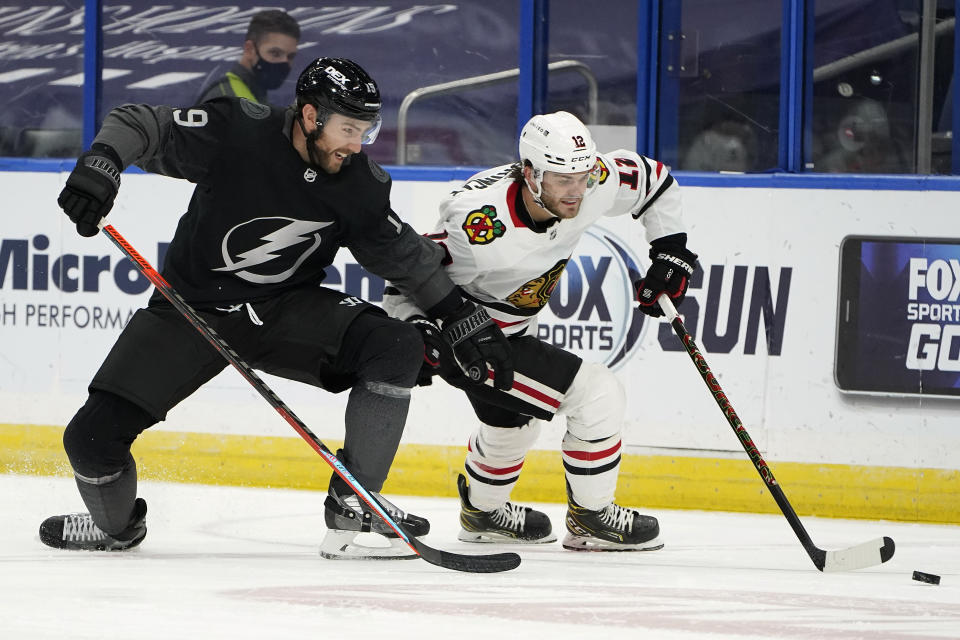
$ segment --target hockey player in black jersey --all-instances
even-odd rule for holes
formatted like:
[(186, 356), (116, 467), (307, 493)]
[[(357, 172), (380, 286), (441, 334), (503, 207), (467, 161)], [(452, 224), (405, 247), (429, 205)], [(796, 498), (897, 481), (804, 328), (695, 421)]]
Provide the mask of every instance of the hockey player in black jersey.
[[(361, 151), (361, 144), (373, 142), (380, 126), (380, 96), (376, 84), (360, 66), (346, 59), (320, 58), (308, 65), (298, 79), (296, 106), (283, 110), (228, 96), (189, 108), (127, 104), (110, 112), (89, 150), (80, 156), (58, 201), (81, 235), (93, 236), (114, 202), (123, 168), (133, 163), (148, 171), (191, 181), (197, 185), (167, 252), (161, 274), (245, 360), (257, 369), (335, 392), (350, 390), (345, 415), (345, 442), (338, 456), (354, 477), (370, 492), (380, 492), (401, 439), (412, 388), (424, 357), (424, 342), (415, 327), (391, 318), (370, 303), (323, 286), (324, 271), (341, 247), (347, 247), (363, 267), (393, 282), (440, 322), (462, 361), (493, 365), (500, 385), (507, 389), (512, 381), (509, 345), (483, 308), (462, 298), (438, 260), (442, 249), (415, 233), (389, 206), (391, 182), (387, 173)], [(48, 517), (39, 528), (42, 542), (56, 548), (120, 550), (138, 545), (145, 536), (146, 501), (137, 496), (137, 471), (130, 447), (136, 437), (223, 369), (227, 361), (157, 292), (147, 307), (135, 313), (90, 384), (88, 400), (66, 427), (63, 440), (87, 513)], [(374, 550), (354, 544), (366, 508), (343, 480), (333, 474), (325, 507), (327, 534), (320, 546), (324, 557), (413, 557), (404, 544)], [(382, 502), (417, 535), (427, 534), (429, 522)], [(391, 530), (374, 516), (372, 530), (396, 539)]]

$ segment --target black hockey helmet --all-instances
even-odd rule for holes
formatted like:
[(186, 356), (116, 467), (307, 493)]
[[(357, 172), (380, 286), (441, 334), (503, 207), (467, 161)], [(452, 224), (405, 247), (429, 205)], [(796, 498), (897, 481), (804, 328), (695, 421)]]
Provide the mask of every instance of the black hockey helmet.
[(297, 105), (298, 114), (302, 114), (303, 105), (310, 104), (317, 108), (320, 113), (317, 124), (322, 127), (330, 113), (337, 113), (350, 117), (374, 123), (366, 133), (363, 141), (366, 145), (372, 142), (380, 128), (381, 97), (377, 85), (364, 69), (350, 59), (323, 57), (316, 59), (303, 70), (298, 79), (296, 87)]

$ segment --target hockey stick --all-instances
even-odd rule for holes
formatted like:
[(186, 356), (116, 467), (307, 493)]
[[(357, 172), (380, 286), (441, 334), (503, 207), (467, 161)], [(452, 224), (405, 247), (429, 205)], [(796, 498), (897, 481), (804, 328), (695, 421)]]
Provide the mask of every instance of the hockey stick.
[(504, 553), (485, 555), (466, 555), (439, 550), (426, 545), (411, 534), (402, 523), (395, 521), (381, 504), (353, 477), (336, 456), (323, 443), (266, 384), (242, 358), (224, 341), (144, 258), (110, 225), (101, 220), (98, 226), (117, 247), (133, 262), (136, 267), (160, 292), (255, 389), (331, 467), (414, 552), (429, 563), (449, 569), (467, 572), (482, 573), (500, 572), (516, 568), (520, 563), (520, 556), (514, 553)]
[(824, 572), (846, 571), (874, 566), (886, 562), (894, 555), (895, 547), (894, 541), (888, 537), (880, 538), (841, 550), (825, 551), (814, 544), (778, 483), (741, 422), (730, 402), (693, 339), (684, 326), (673, 303), (667, 295), (661, 295), (658, 301), (667, 319), (676, 333), (745, 451), (817, 569)]

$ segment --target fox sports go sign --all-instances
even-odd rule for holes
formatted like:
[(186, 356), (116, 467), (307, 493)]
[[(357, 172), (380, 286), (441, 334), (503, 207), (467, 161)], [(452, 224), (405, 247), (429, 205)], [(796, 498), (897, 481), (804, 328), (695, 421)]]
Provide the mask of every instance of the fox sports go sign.
[(602, 363), (615, 368), (627, 361), (641, 341), (645, 326), (643, 314), (636, 309), (633, 283), (640, 275), (640, 261), (626, 243), (610, 232), (596, 226), (586, 232), (568, 262), (559, 282), (553, 291), (547, 305), (538, 315), (537, 337), (577, 355), (586, 361)]

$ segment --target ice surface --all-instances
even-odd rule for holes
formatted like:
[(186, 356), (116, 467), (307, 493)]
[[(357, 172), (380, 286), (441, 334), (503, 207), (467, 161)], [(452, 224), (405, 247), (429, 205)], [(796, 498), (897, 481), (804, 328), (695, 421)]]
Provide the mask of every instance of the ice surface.
[[(40, 544), (36, 530), (45, 516), (84, 510), (71, 479), (0, 475), (0, 639), (68, 638), (229, 638), (532, 639), (625, 637), (654, 639), (827, 638), (880, 640), (960, 637), (960, 527), (883, 522), (802, 518), (813, 539), (823, 549), (843, 548), (887, 534), (897, 542), (896, 555), (885, 565), (850, 573), (822, 574), (815, 569), (782, 516), (658, 510), (665, 549), (646, 553), (579, 553), (563, 551), (558, 543), (518, 548), (524, 560), (519, 569), (501, 574), (475, 575), (445, 570), (422, 561), (330, 561), (318, 557), (318, 544), (324, 532), (321, 493), (141, 482), (139, 494), (149, 502), (148, 536), (139, 549), (114, 554), (56, 551)], [(431, 546), (468, 553), (506, 550), (506, 545), (473, 545), (456, 541), (458, 504), (454, 499), (388, 496), (402, 508), (430, 518), (433, 530), (426, 540)], [(911, 580), (914, 569), (943, 576), (939, 587)], [(562, 531), (563, 505), (540, 505)]]

